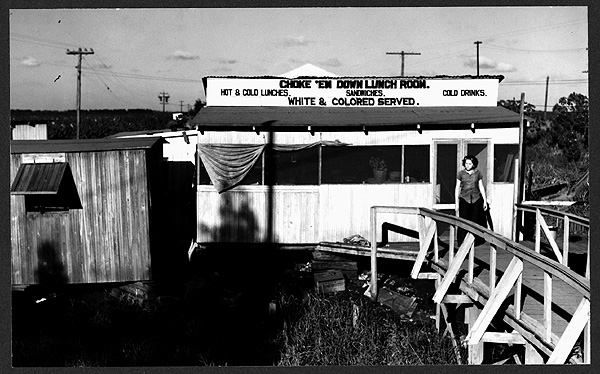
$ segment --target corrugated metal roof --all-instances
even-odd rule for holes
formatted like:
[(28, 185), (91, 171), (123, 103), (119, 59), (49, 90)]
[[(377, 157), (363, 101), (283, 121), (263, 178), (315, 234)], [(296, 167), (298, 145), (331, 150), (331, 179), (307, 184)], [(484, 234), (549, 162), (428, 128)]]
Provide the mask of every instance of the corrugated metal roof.
[(11, 187), (11, 194), (57, 194), (65, 172), (68, 167), (68, 163), (36, 163), (34, 164), (22, 164), (19, 168), (14, 181)]
[(519, 123), (519, 114), (501, 107), (431, 107), (413, 108), (403, 107), (399, 108), (387, 107), (363, 108), (352, 107), (348, 108), (310, 107), (204, 107), (191, 122), (201, 128), (225, 128), (268, 125), (274, 127), (314, 126), (325, 127), (344, 127), (367, 126), (388, 127), (395, 126), (434, 125), (465, 124), (503, 124), (512, 123), (517, 127)]
[(84, 152), (103, 151), (133, 149), (144, 149), (151, 148), (158, 142), (165, 142), (161, 137), (139, 137), (141, 138), (95, 139), (82, 139), (76, 140), (72, 139), (66, 140), (16, 140), (11, 142), (11, 153), (15, 154), (22, 153), (42, 153), (65, 152)]

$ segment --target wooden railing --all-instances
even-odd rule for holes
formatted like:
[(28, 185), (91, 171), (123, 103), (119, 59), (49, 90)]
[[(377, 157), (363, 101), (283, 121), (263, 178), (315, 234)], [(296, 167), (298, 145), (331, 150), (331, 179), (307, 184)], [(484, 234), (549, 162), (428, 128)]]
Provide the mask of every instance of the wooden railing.
[[(535, 251), (540, 254), (542, 234), (543, 232), (557, 260), (565, 266), (569, 266), (569, 259), (571, 234), (582, 234), (586, 237), (589, 238), (589, 219), (552, 209), (540, 207), (533, 205), (517, 204), (516, 207), (522, 222), (524, 222), (524, 217), (526, 212), (535, 214), (535, 225), (534, 234)], [(589, 239), (587, 241), (586, 264), (585, 275), (589, 280), (590, 266), (590, 244)], [(560, 249), (552, 232), (556, 233), (562, 230), (562, 252)], [(553, 219), (554, 223), (550, 225), (547, 219)], [(522, 226), (520, 231), (524, 231)]]
[[(419, 223), (419, 252), (411, 273), (412, 278), (436, 278), (430, 273), (421, 273), (422, 265), (426, 262), (433, 268), (446, 269), (442, 279), (440, 271), (433, 300), (439, 305), (442, 301), (465, 261), (467, 261), (466, 288), (473, 291), (466, 294), (473, 299), (481, 301), (486, 298), (484, 307), (470, 330), (466, 340), (471, 345), (480, 344), (490, 323), (513, 288), (515, 294), (513, 305), (509, 305), (505, 312), (512, 321), (511, 326), (517, 331), (522, 332), (523, 337), (549, 356), (547, 363), (563, 363), (570, 359), (570, 353), (583, 331), (584, 337), (583, 352), (584, 362), (589, 364), (591, 351), (590, 308), (590, 280), (577, 274), (561, 263), (544, 256), (522, 245), (464, 219), (425, 208), (387, 207), (379, 206), (371, 208), (371, 298), (377, 299), (377, 213), (414, 214)], [(543, 321), (536, 321), (522, 312), (522, 287), (524, 263), (529, 263), (542, 270), (544, 275), (543, 300)], [(579, 297), (578, 306), (563, 333), (558, 337), (552, 331), (553, 304), (552, 299), (553, 279), (559, 279), (569, 285)], [(474, 250), (474, 236), (483, 237), (490, 246), (489, 255), (489, 284), (486, 285), (474, 276), (475, 257)], [(447, 267), (440, 257), (437, 228), (438, 223), (448, 223), (451, 228)], [(512, 260), (498, 280), (497, 251), (506, 251), (513, 255)], [(455, 253), (454, 248), (454, 231), (456, 227), (467, 230), (466, 238)]]

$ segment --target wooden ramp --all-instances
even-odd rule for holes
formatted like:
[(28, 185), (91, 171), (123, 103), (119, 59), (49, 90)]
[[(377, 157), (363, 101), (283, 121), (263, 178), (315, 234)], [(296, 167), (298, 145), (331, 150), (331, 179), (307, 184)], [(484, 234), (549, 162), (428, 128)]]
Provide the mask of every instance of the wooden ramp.
[[(417, 257), (419, 250), (419, 242), (397, 242), (395, 243), (389, 243), (383, 246), (378, 246), (377, 251), (378, 257), (392, 259), (414, 261)], [(354, 255), (371, 257), (371, 247), (335, 242), (320, 242), (318, 246), (315, 249), (317, 250)]]
[[(565, 247), (560, 240), (550, 239), (551, 231), (537, 210), (536, 235), (534, 241), (517, 243), (464, 219), (423, 208), (387, 207), (371, 207), (371, 243), (377, 243), (377, 213), (390, 213), (396, 209), (399, 214), (414, 214), (419, 226), (419, 243), (411, 277), (435, 280), (436, 290), (432, 300), (437, 304), (436, 322), (438, 329), (444, 323), (452, 336), (452, 319), (448, 307), (465, 307), (465, 323), (468, 327), (468, 334), (465, 339), (469, 351), (468, 364), (483, 363), (483, 343), (519, 344), (525, 346), (525, 364), (591, 363), (591, 349), (589, 259), (589, 243), (586, 238), (570, 244), (569, 219), (581, 226), (590, 224), (577, 217), (566, 217)], [(371, 297), (377, 300), (377, 257), (384, 257), (385, 248), (371, 244)], [(459, 247), (454, 238), (456, 227), (467, 231), (467, 236)], [(451, 228), (447, 236), (438, 236), (437, 228), (440, 223)], [(475, 246), (475, 237), (484, 238), (484, 244)], [(576, 270), (568, 267), (579, 263)], [(547, 237), (542, 241), (541, 231)]]

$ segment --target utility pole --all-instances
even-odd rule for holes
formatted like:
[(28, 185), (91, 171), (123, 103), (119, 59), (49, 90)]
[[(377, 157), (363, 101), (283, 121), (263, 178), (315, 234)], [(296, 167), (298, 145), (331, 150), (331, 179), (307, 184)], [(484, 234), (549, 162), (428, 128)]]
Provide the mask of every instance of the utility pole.
[(183, 105), (184, 101), (179, 101), (180, 103), (180, 112), (183, 112)]
[(477, 41), (473, 43), (476, 44), (477, 50), (477, 76), (479, 76), (479, 45), (483, 43), (481, 41)]
[(401, 76), (404, 76), (404, 56), (407, 55), (421, 55), (421, 53), (419, 53), (400, 51), (402, 52), (386, 52), (387, 55), (401, 55)]
[(545, 121), (546, 118), (547, 106), (548, 96), (549, 78), (549, 76), (547, 76), (546, 83), (545, 98), (544, 113), (543, 117)]
[(168, 104), (168, 100), (170, 97), (170, 95), (164, 91), (160, 93), (158, 97), (163, 106), (163, 112), (165, 112), (165, 106), (167, 102)]
[(81, 67), (82, 55), (87, 54), (94, 54), (93, 48), (88, 51), (87, 49), (78, 48), (78, 50), (67, 50), (67, 55), (78, 55), (78, 65), (76, 66), (78, 74), (77, 77), (77, 114), (76, 135), (76, 139), (79, 139), (80, 127), (80, 118), (81, 96)]

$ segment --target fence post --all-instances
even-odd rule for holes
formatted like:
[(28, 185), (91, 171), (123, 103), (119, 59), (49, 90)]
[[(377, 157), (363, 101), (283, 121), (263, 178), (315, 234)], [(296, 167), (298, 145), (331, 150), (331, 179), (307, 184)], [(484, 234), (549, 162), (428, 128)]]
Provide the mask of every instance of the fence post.
[(372, 300), (376, 302), (378, 294), (377, 283), (377, 236), (376, 213), (376, 207), (371, 207), (370, 210), (371, 242), (371, 280), (370, 295)]
[(569, 241), (570, 237), (570, 219), (569, 217), (565, 215), (563, 221), (563, 265), (568, 266)]

